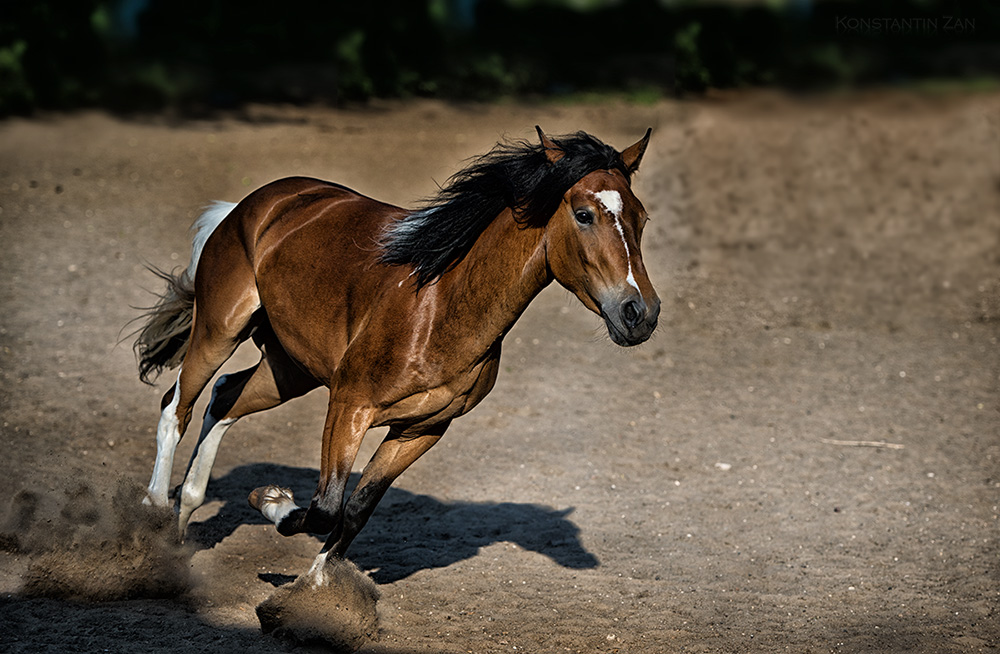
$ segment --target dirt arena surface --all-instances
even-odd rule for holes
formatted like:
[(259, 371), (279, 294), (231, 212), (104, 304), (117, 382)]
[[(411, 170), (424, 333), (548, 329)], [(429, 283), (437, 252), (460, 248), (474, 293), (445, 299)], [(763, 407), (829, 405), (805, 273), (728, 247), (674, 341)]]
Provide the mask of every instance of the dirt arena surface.
[[(629, 351), (612, 345), (600, 321), (557, 285), (543, 292), (508, 336), (497, 388), (395, 483), (349, 556), (378, 583), (380, 632), (363, 651), (375, 653), (669, 652), (999, 652), (1000, 640), (1000, 95), (926, 97), (887, 93), (795, 100), (760, 92), (693, 103), (459, 106), (431, 102), (379, 105), (360, 111), (261, 106), (213, 120), (73, 114), (0, 122), (0, 411), (2, 415), (0, 546), (0, 650), (7, 652), (279, 652), (285, 644), (261, 633), (254, 608), (308, 567), (322, 542), (306, 534), (284, 539), (245, 503), (251, 488), (280, 483), (308, 498), (316, 482), (325, 400), (323, 391), (241, 422), (223, 444), (206, 505), (195, 513), (184, 549), (171, 542), (171, 527), (138, 509), (152, 466), (160, 396), (175, 378), (166, 374), (154, 389), (138, 382), (130, 343), (119, 345), (120, 331), (159, 286), (143, 262), (170, 269), (188, 261), (188, 226), (208, 200), (235, 200), (274, 178), (303, 174), (334, 180), (386, 201), (410, 205), (502, 136), (533, 137), (536, 122), (553, 135), (583, 129), (620, 148), (655, 128), (635, 189), (652, 216), (644, 241), (645, 264), (664, 304), (654, 339)], [(195, 437), (189, 433), (178, 452), (177, 484)], [(359, 470), (381, 438), (375, 431), (361, 448)], [(225, 370), (256, 361), (246, 349)]]

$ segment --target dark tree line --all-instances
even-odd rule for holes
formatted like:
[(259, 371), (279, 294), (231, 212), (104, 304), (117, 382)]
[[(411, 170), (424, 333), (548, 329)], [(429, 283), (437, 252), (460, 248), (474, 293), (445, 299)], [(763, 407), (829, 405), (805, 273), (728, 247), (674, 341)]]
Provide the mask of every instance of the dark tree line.
[(432, 96), (469, 99), (590, 92), (695, 93), (711, 87), (775, 85), (809, 89), (843, 85), (907, 83), (927, 79), (993, 79), (1000, 74), (1000, 3), (990, 0), (955, 2), (905, 0), (766, 3), (731, 5), (649, 0), (597, 3), (591, 10), (577, 10), (559, 1), (451, 0), (288, 0), (282, 3), (260, 0), (2, 0), (0, 12), (0, 115), (52, 108), (99, 106), (128, 111), (176, 106), (191, 109), (226, 108), (248, 101), (343, 102), (378, 97)]

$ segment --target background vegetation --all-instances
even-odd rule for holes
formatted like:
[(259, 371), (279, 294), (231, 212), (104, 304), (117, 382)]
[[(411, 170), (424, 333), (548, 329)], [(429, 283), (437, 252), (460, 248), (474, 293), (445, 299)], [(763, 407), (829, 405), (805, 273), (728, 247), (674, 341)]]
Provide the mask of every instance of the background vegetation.
[(616, 92), (642, 97), (764, 84), (810, 89), (844, 85), (913, 83), (929, 80), (989, 81), (1000, 69), (1000, 4), (992, 1), (934, 2), (921, 0), (744, 2), (735, 4), (646, 0), (291, 0), (36, 0), (4, 3), (0, 16), (0, 115), (95, 105), (128, 112), (172, 106), (195, 111), (231, 107), (248, 101), (351, 102), (376, 97), (432, 96), (484, 100), (513, 95), (556, 95)]

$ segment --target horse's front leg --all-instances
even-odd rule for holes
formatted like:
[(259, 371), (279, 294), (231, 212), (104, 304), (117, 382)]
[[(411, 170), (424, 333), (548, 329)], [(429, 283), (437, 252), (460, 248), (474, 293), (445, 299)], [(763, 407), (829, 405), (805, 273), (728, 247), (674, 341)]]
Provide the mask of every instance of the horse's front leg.
[(373, 409), (331, 401), (324, 430), (319, 484), (308, 508), (298, 507), (295, 503), (291, 491), (273, 485), (255, 489), (248, 498), (251, 505), (276, 525), (277, 530), (284, 535), (304, 533), (330, 534), (330, 538), (339, 538), (343, 527), (343, 502), (344, 492), (355, 459), (364, 435), (371, 425), (374, 414)]
[(365, 468), (361, 478), (345, 506), (342, 533), (331, 533), (323, 549), (330, 555), (343, 558), (348, 548), (367, 522), (384, 494), (398, 476), (441, 438), (450, 422), (450, 421), (421, 428), (404, 430), (396, 427), (392, 427)]

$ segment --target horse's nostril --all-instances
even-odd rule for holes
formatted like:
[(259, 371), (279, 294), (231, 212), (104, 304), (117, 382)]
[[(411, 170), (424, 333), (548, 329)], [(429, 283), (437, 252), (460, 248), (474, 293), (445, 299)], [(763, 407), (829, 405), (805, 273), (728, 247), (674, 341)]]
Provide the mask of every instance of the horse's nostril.
[(625, 325), (630, 329), (638, 325), (642, 318), (642, 309), (636, 301), (632, 300), (627, 300), (622, 307), (622, 315)]

